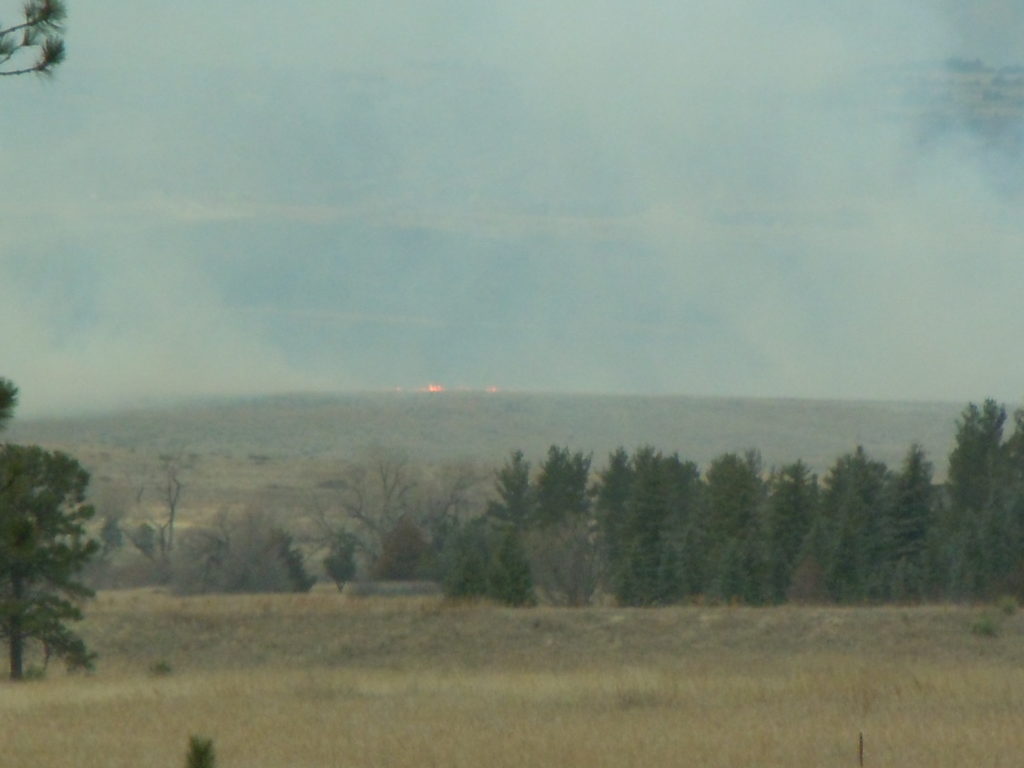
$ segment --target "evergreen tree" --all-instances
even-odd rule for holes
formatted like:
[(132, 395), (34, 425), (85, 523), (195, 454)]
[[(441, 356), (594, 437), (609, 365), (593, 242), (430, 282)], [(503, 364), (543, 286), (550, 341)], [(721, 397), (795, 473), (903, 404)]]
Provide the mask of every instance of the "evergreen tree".
[(534, 518), (535, 506), (534, 493), (530, 481), (530, 463), (526, 461), (522, 450), (516, 450), (496, 475), (495, 489), (499, 498), (488, 505), (487, 514), (495, 520), (509, 525), (521, 531)]
[(836, 600), (847, 602), (880, 597), (884, 586), (880, 571), (887, 548), (884, 520), (890, 472), (884, 463), (870, 459), (861, 445), (854, 452), (840, 457), (826, 475), (822, 497), (822, 512), (833, 533), (833, 549), (824, 564), (830, 595)]
[[(62, 35), (62, 24), (66, 17), (66, 8), (62, 0), (28, 0), (23, 7), (23, 18), (17, 23), (6, 27), (0, 26), (0, 76), (13, 76), (32, 73), (49, 74), (64, 60), (66, 51)], [(24, 60), (29, 56), (34, 56), (29, 60)]]
[(530, 566), (520, 532), (510, 527), (501, 534), (501, 538), (494, 555), (489, 574), (488, 595), (499, 602), (514, 606), (524, 606), (536, 604), (536, 599)]
[(6, 379), (0, 378), (0, 430), (3, 430), (13, 414), (14, 409), (17, 403), (18, 392), (17, 388), (13, 383)]
[(627, 545), (629, 523), (627, 506), (631, 495), (634, 472), (629, 455), (624, 448), (620, 447), (609, 456), (608, 465), (599, 475), (595, 491), (595, 511), (600, 537), (602, 568), (605, 581), (609, 582), (622, 566)]
[(536, 503), (533, 524), (540, 528), (586, 517), (590, 509), (590, 498), (588, 492), (589, 473), (591, 464), (591, 457), (580, 452), (572, 453), (566, 448), (552, 445), (542, 466), (534, 490)]
[(751, 450), (742, 457), (734, 453), (723, 454), (712, 461), (704, 478), (707, 503), (707, 534), (709, 543), (712, 590), (718, 598), (729, 600), (739, 600), (756, 604), (766, 600), (766, 556), (763, 539), (763, 520), (766, 491), (765, 484), (760, 475), (761, 465), (760, 456)]
[(525, 539), (535, 583), (539, 591), (552, 602), (576, 606), (588, 604), (597, 587), (599, 566), (596, 530), (596, 521), (592, 518), (589, 479), (591, 457), (580, 452), (572, 453), (566, 448), (551, 446), (534, 484), (535, 512)]
[(442, 584), (445, 595), (454, 598), (485, 597), (490, 591), (490, 570), (491, 551), (485, 519), (479, 518), (458, 526), (447, 541), (444, 556), (445, 565)]
[[(699, 498), (699, 474), (694, 463), (681, 461), (677, 455), (665, 456), (648, 446), (638, 450), (630, 461), (625, 461), (625, 452), (613, 453), (612, 462), (597, 495), (599, 506), (604, 513), (604, 537), (609, 540), (606, 549), (613, 554), (609, 563), (610, 589), (620, 602), (629, 605), (647, 605), (672, 602), (687, 593), (686, 533)], [(615, 504), (608, 502), (615, 489)], [(615, 518), (607, 513), (615, 510)]]
[(784, 602), (805, 540), (814, 520), (818, 498), (817, 478), (801, 460), (773, 472), (769, 480), (768, 521), (767, 519), (769, 598), (776, 602)]
[(906, 454), (900, 471), (894, 479), (894, 487), (887, 524), (887, 546), (885, 572), (889, 582), (887, 590), (888, 596), (900, 598), (924, 596), (927, 574), (927, 548), (934, 517), (933, 469), (921, 445), (913, 444)]
[(98, 553), (99, 544), (87, 536), (86, 526), (95, 513), (84, 501), (89, 475), (72, 457), (60, 452), (49, 452), (37, 447), (9, 445), (0, 446), (0, 636), (6, 639), (9, 648), (10, 678), (23, 678), (26, 646), (31, 639), (40, 642), (49, 654), (64, 658), (71, 667), (89, 667), (93, 656), (78, 637), (68, 629), (67, 622), (81, 620), (80, 602), (93, 594), (78, 579), (83, 567)]
[(992, 399), (986, 399), (980, 409), (975, 403), (969, 404), (958, 421), (954, 448), (949, 457), (948, 486), (954, 512), (961, 514), (986, 510), (996, 504), (1006, 473), (1002, 442), (1006, 411)]

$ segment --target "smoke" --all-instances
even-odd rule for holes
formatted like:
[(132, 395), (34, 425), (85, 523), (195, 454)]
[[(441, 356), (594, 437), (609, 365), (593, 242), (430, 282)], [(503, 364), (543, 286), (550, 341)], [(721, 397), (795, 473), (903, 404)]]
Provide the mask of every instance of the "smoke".
[(0, 305), (2, 373), (21, 385), (24, 414), (211, 393), (413, 386), (436, 380), (455, 386), (732, 395), (910, 399), (1017, 398), (1024, 367), (1009, 345), (1024, 329), (1015, 294), (1023, 279), (1019, 143), (1024, 94), (976, 109), (942, 65), (948, 58), (1011, 66), (1024, 15), (1007, 0), (886, 3), (737, 0), (709, 3), (520, 2), (492, 7), (466, 2), (308, 3), (301, 24), (279, 3), (134, 2), (129, 10), (106, 0), (72, 11), (69, 60), (54, 83), (8, 83), (0, 122)]

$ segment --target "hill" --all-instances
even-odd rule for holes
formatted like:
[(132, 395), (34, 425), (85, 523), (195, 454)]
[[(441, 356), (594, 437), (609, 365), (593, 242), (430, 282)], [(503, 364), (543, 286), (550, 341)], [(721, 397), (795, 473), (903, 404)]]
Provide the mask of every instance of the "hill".
[(402, 451), (413, 461), (432, 463), (468, 461), (498, 464), (515, 448), (539, 458), (551, 443), (593, 452), (598, 467), (614, 448), (650, 444), (704, 465), (724, 451), (760, 450), (768, 467), (800, 459), (822, 473), (838, 455), (860, 445), (877, 458), (896, 465), (912, 442), (920, 442), (941, 472), (964, 404), (753, 399), (668, 396), (663, 397), (452, 392), (433, 393), (398, 393), (278, 396), (249, 399), (192, 402), (169, 407), (132, 410), (71, 418), (15, 420), (5, 437), (14, 442), (30, 442), (88, 452), (105, 451), (149, 455), (178, 450), (223, 458), (352, 459), (374, 446)]
[(609, 453), (621, 445), (631, 450), (646, 443), (696, 462), (704, 469), (717, 454), (759, 449), (768, 468), (801, 459), (821, 475), (838, 456), (862, 444), (870, 455), (896, 468), (912, 441), (922, 444), (942, 477), (962, 404), (912, 403), (460, 392), (397, 392), (370, 394), (297, 395), (187, 402), (176, 405), (64, 418), (15, 420), (4, 437), (13, 442), (33, 443), (69, 451), (93, 474), (93, 496), (104, 512), (121, 508), (139, 516), (138, 500), (153, 513), (162, 507), (160, 455), (181, 456), (188, 467), (184, 511), (189, 520), (227, 506), (258, 504), (288, 511), (308, 507), (311, 493), (336, 476), (345, 462), (363, 463), (374, 450), (405, 456), (410, 463), (427, 466), (465, 465), (484, 481), (479, 491), (490, 489), (489, 475), (517, 448), (537, 462), (552, 443), (594, 453), (594, 468), (602, 468)]

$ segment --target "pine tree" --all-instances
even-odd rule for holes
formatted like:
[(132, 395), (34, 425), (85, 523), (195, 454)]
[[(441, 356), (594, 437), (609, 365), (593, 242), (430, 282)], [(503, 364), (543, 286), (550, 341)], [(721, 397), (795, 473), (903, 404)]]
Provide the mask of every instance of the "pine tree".
[(627, 541), (629, 537), (629, 513), (627, 507), (631, 494), (634, 474), (628, 451), (620, 447), (609, 456), (607, 467), (599, 474), (595, 492), (595, 513), (599, 530), (602, 570), (607, 588), (613, 588), (611, 583), (621, 568), (626, 555)]
[(595, 521), (592, 516), (589, 482), (591, 456), (552, 445), (534, 483), (535, 512), (528, 524), (529, 531), (525, 539), (536, 587), (549, 600), (566, 605), (579, 606), (587, 604), (597, 588), (599, 564)]
[(0, 378), (0, 431), (4, 428), (12, 416), (15, 407), (17, 403), (18, 393), (18, 389), (13, 383), (6, 379)]
[(498, 501), (492, 501), (488, 506), (487, 514), (494, 519), (521, 531), (534, 517), (535, 505), (534, 492), (530, 482), (530, 463), (526, 461), (522, 450), (516, 450), (497, 473), (495, 487), (498, 497)]
[(887, 522), (886, 574), (889, 581), (887, 595), (893, 597), (922, 597), (925, 589), (927, 566), (926, 560), (928, 543), (934, 519), (933, 469), (921, 445), (913, 444), (907, 452), (900, 471), (894, 479), (894, 489)]
[(817, 511), (818, 495), (817, 479), (801, 460), (773, 472), (769, 480), (768, 521), (767, 519), (769, 596), (774, 602), (781, 602), (785, 600), (800, 553)]
[(957, 424), (956, 444), (949, 457), (948, 485), (954, 510), (959, 513), (978, 512), (992, 507), (997, 501), (1005, 476), (1006, 465), (1003, 454), (1002, 439), (1007, 412), (992, 399), (986, 399), (981, 408), (972, 403), (964, 410)]
[(825, 477), (822, 498), (822, 512), (833, 533), (833, 548), (826, 562), (821, 563), (825, 570), (829, 589), (833, 599), (847, 602), (879, 597), (882, 587), (880, 572), (886, 550), (885, 527), (884, 522), (890, 473), (884, 463), (870, 459), (861, 445), (856, 450), (839, 458)]
[(721, 599), (757, 603), (765, 600), (765, 554), (762, 541), (765, 494), (765, 484), (760, 475), (761, 467), (759, 455), (751, 450), (742, 457), (734, 453), (723, 454), (712, 461), (704, 478), (707, 497), (707, 532), (710, 552), (709, 557), (713, 592)]
[(488, 585), (488, 595), (499, 602), (514, 606), (534, 605), (536, 600), (530, 566), (520, 532), (509, 527), (502, 534), (491, 564)]
[(34, 446), (7, 445), (0, 447), (0, 635), (8, 642), (11, 679), (23, 678), (26, 646), (31, 639), (42, 643), (50, 654), (64, 658), (71, 667), (90, 667), (93, 656), (78, 637), (68, 629), (67, 622), (81, 620), (80, 602), (93, 594), (78, 579), (83, 568), (99, 551), (99, 544), (87, 536), (86, 526), (95, 513), (84, 501), (89, 475), (72, 457), (60, 452), (50, 452)]
[[(23, 8), (23, 19), (17, 23), (6, 27), (0, 26), (0, 76), (13, 76), (32, 73), (47, 75), (65, 59), (66, 51), (62, 35), (62, 24), (66, 17), (66, 8), (62, 0), (27, 0)], [(34, 59), (25, 62), (24, 57), (34, 54)]]
[(491, 588), (489, 584), (491, 552), (485, 520), (479, 518), (458, 526), (447, 541), (443, 559), (444, 567), (442, 586), (446, 597), (459, 598), (485, 597)]

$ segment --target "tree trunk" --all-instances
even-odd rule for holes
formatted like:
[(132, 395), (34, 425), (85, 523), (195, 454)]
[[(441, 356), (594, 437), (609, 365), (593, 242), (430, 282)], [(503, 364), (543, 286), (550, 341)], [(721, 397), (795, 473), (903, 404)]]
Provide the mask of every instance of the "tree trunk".
[(22, 680), (24, 676), (24, 637), (22, 617), (19, 613), (24, 595), (24, 587), (21, 574), (16, 569), (12, 576), (12, 591), (14, 614), (9, 617), (6, 628), (8, 637), (10, 672), (10, 680)]
[(24, 676), (23, 662), (24, 646), (24, 639), (21, 629), (21, 623), (20, 618), (11, 621), (9, 625), (10, 635), (8, 639), (9, 646), (10, 680), (22, 680)]

